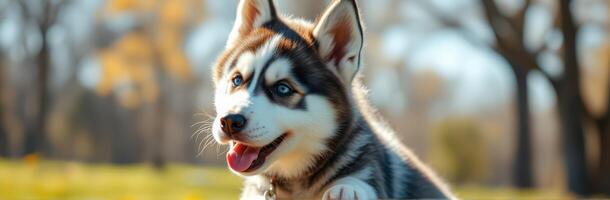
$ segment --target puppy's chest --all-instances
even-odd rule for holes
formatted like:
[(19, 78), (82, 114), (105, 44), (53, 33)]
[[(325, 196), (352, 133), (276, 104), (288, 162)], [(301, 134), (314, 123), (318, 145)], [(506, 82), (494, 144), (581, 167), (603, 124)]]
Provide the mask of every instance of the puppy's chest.
[(244, 191), (245, 191), (241, 199), (254, 199), (265, 198), (265, 193), (275, 194), (276, 199), (317, 199), (321, 198), (321, 194), (318, 190), (314, 190), (313, 187), (307, 188), (297, 183), (287, 184), (289, 183), (274, 184), (273, 189), (272, 189), (270, 182), (260, 180), (256, 181), (246, 180)]

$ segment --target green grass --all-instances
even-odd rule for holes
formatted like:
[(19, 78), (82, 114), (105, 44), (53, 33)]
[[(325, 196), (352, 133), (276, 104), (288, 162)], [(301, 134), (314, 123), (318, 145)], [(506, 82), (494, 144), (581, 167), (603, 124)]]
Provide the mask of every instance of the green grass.
[(225, 168), (205, 168), (200, 166), (170, 165), (163, 171), (158, 171), (147, 165), (120, 166), (105, 164), (87, 164), (67, 162), (55, 162), (49, 161), (41, 162), (0, 160), (0, 200), (9, 199), (115, 199), (119, 200), (178, 199), (190, 200), (207, 199), (237, 199), (239, 195), (241, 184), (240, 178), (230, 173)]
[(539, 189), (537, 190), (533, 189), (529, 190), (522, 190), (507, 188), (492, 188), (477, 186), (460, 186), (462, 187), (455, 188), (454, 192), (462, 199), (501, 200), (510, 200), (514, 199), (525, 200), (531, 199), (532, 200), (562, 200), (575, 199), (575, 197), (569, 194), (559, 190), (543, 190)]
[[(74, 162), (40, 161), (35, 157), (22, 160), (0, 160), (0, 200), (41, 199), (55, 199), (132, 200), (167, 199), (188, 200), (219, 199), (237, 199), (239, 195), (241, 186), (241, 179), (224, 168), (218, 168), (189, 165), (171, 164), (161, 171), (155, 170), (151, 166), (142, 164), (138, 165), (120, 166), (108, 164), (87, 164)], [(458, 187), (454, 190), (461, 199), (570, 199), (571, 197), (560, 191), (528, 191), (500, 188), (486, 188), (478, 186), (471, 187)]]

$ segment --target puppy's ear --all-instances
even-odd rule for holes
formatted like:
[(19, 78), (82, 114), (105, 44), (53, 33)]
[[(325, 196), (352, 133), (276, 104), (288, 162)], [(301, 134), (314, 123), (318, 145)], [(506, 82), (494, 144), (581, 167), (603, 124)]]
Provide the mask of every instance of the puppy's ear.
[(227, 47), (233, 46), (237, 41), (241, 37), (249, 33), (254, 29), (262, 26), (266, 23), (271, 21), (277, 19), (277, 14), (272, 0), (240, 0), (237, 9), (235, 21), (227, 43)]
[(355, 0), (334, 0), (323, 14), (315, 26), (313, 34), (319, 45), (319, 52), (321, 57), (326, 61), (327, 65), (339, 74), (345, 83), (350, 84), (356, 73), (358, 72), (360, 65), (361, 50), (363, 45), (363, 31), (358, 6)]

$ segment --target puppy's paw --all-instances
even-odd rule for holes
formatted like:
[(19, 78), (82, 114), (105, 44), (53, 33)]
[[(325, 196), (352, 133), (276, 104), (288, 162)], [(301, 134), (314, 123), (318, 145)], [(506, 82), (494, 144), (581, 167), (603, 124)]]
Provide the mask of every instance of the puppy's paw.
[(324, 194), (322, 199), (325, 200), (362, 200), (366, 199), (366, 195), (361, 191), (363, 190), (359, 190), (355, 187), (350, 185), (340, 184), (341, 185), (336, 185), (327, 190)]

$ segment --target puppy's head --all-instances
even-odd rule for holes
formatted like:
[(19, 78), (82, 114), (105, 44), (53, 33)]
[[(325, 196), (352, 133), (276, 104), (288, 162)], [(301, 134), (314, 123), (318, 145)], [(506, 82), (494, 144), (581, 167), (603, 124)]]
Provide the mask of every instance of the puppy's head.
[(271, 173), (285, 177), (295, 177), (312, 166), (317, 156), (328, 150), (328, 142), (339, 129), (345, 128), (351, 121), (352, 108), (349, 96), (352, 79), (358, 71), (363, 40), (362, 31), (357, 6), (354, 0), (338, 0), (333, 2), (315, 23), (281, 17), (276, 11), (272, 0), (240, 0), (238, 7), (236, 20), (225, 50), (214, 67), (215, 97), (215, 106), (217, 114), (213, 127), (213, 135), (217, 142), (231, 146), (226, 158), (230, 169), (235, 173), (246, 176), (264, 173)]

